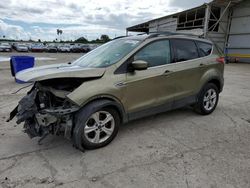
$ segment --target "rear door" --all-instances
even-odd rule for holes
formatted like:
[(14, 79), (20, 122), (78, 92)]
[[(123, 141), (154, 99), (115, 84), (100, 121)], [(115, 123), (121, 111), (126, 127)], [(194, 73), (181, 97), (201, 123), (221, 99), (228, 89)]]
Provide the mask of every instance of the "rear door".
[(172, 39), (171, 42), (173, 49), (174, 53), (175, 75), (175, 81), (176, 89), (175, 100), (178, 101), (182, 99), (185, 100), (185, 99), (190, 100), (194, 100), (200, 80), (202, 74), (201, 73), (200, 67), (202, 66), (202, 62), (200, 57), (199, 56), (198, 48), (197, 48), (196, 44), (193, 40), (185, 39), (181, 39), (177, 38), (179, 39)]

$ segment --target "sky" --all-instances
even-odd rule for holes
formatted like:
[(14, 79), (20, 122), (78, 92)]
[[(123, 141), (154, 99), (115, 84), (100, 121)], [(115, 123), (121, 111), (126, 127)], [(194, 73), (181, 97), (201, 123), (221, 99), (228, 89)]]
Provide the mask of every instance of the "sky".
[[(126, 0), (46, 0), (0, 0), (0, 38), (17, 39), (30, 40), (28, 39), (36, 40), (40, 39), (43, 41), (54, 40), (57, 38), (63, 40), (74, 40), (82, 36), (90, 40), (96, 39), (102, 34), (106, 34), (113, 38), (117, 36), (125, 35), (126, 28), (130, 26), (163, 16), (201, 5), (209, 0)], [(61, 36), (57, 36), (56, 29), (60, 29), (64, 32)]]

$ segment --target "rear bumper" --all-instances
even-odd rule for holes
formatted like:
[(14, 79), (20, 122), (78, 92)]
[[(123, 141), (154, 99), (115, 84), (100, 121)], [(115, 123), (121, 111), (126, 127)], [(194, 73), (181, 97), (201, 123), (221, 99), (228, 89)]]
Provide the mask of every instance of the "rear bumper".
[(41, 49), (31, 49), (32, 52), (43, 52), (45, 50)]
[(13, 50), (9, 49), (0, 49), (0, 52), (11, 52)]

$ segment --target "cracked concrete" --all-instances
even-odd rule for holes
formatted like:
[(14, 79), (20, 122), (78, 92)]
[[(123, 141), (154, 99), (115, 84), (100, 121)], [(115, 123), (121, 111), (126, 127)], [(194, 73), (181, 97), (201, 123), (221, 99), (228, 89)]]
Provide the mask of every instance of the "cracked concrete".
[[(1, 76), (0, 85), (0, 169), (0, 187), (91, 187), (137, 187), (182, 187), (186, 188), (199, 187), (211, 188), (222, 187), (250, 187), (250, 68), (250, 64), (228, 64), (225, 69), (225, 87), (220, 99), (218, 106), (214, 113), (208, 116), (201, 116), (196, 114), (189, 108), (185, 108), (134, 121), (122, 126), (117, 137), (111, 144), (104, 148), (83, 153), (73, 148), (71, 142), (61, 137), (51, 136), (40, 145), (37, 144), (37, 139), (30, 140), (22, 131), (22, 126), (16, 126), (14, 122), (9, 123), (5, 122), (9, 112), (28, 89), (25, 89), (14, 95), (9, 94), (23, 86), (15, 83), (10, 75), (8, 62), (0, 62), (0, 69)], [(44, 64), (69, 61), (78, 57), (80, 54), (48, 54), (48, 56), (57, 58), (57, 61), (36, 62), (38, 66)], [(38, 56), (47, 56), (47, 54), (32, 54)]]

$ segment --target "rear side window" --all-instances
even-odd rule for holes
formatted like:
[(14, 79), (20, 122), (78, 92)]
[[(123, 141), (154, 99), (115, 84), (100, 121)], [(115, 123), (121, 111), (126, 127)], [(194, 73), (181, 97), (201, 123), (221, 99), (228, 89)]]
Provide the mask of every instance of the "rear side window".
[(175, 53), (175, 62), (178, 62), (185, 61), (197, 58), (199, 58), (199, 56), (195, 42), (191, 40), (175, 39), (174, 38), (171, 42), (173, 46)]
[(199, 51), (200, 56), (202, 57), (210, 55), (212, 51), (212, 44), (201, 42), (196, 41), (197, 46)]
[(170, 47), (169, 40), (162, 40), (158, 41), (151, 43), (142, 49), (134, 55), (134, 60), (143, 60), (147, 62), (148, 62), (150, 68), (151, 67), (158, 66), (167, 64), (171, 63)]

